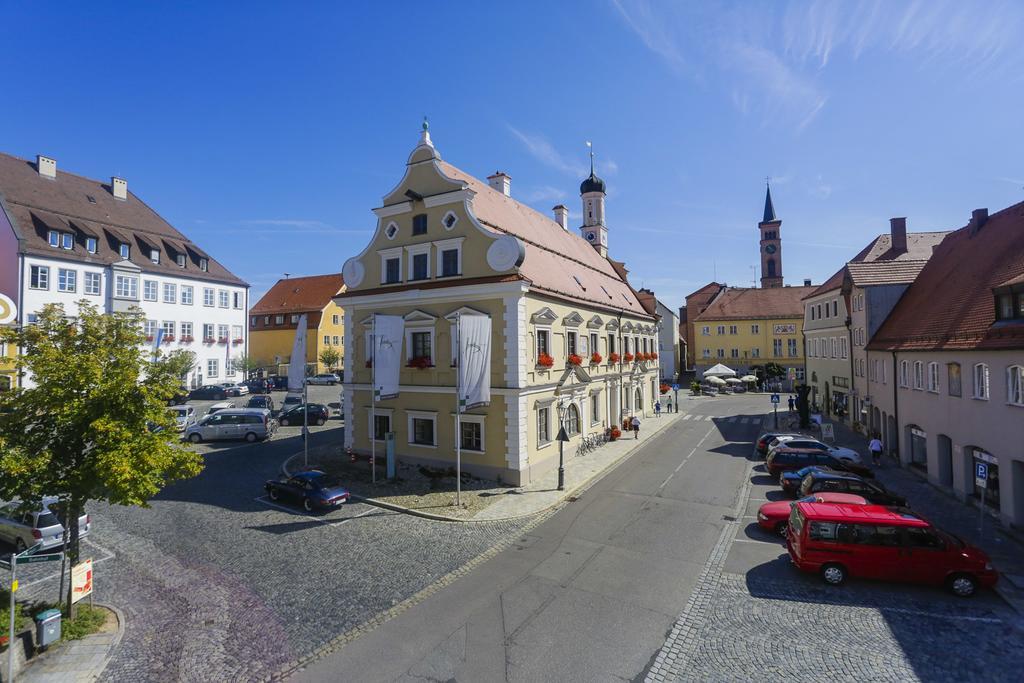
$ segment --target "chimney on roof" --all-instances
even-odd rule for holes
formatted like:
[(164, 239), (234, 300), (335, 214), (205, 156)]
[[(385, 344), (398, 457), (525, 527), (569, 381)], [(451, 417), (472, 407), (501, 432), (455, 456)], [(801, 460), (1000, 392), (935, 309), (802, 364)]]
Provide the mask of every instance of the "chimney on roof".
[(112, 193), (115, 199), (122, 200), (127, 200), (127, 180), (115, 176), (111, 176), (111, 183)]
[(497, 171), (494, 175), (487, 177), (490, 187), (500, 192), (506, 196), (510, 196), (511, 177), (507, 174), (501, 171)]
[(805, 287), (810, 287), (812, 284), (812, 280), (810, 279), (805, 278), (803, 282)]
[(42, 155), (37, 155), (37, 170), (40, 176), (47, 178), (56, 179), (57, 163), (55, 159), (49, 158)]
[(979, 231), (987, 221), (989, 216), (987, 208), (980, 208), (972, 211), (972, 217), (969, 226), (969, 235), (973, 236), (975, 234)]
[(891, 243), (891, 248), (893, 252), (900, 253), (906, 253), (908, 249), (907, 244), (906, 217), (894, 217), (890, 219)]
[(569, 211), (564, 205), (560, 204), (553, 207), (554, 217), (555, 220), (564, 230), (569, 231)]

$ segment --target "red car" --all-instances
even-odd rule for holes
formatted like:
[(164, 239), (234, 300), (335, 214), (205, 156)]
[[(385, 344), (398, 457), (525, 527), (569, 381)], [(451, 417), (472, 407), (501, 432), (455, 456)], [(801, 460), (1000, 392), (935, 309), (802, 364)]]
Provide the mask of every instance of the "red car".
[[(764, 530), (773, 532), (785, 537), (793, 501), (776, 501), (763, 504), (759, 509), (757, 517), (759, 526)], [(795, 502), (843, 503), (857, 505), (867, 505), (867, 500), (861, 496), (852, 494), (823, 492), (801, 499)]]
[(787, 533), (787, 548), (794, 566), (805, 572), (818, 573), (827, 584), (839, 586), (850, 576), (854, 577), (943, 586), (959, 597), (972, 597), (980, 586), (992, 587), (998, 581), (998, 574), (985, 553), (954, 536), (935, 528), (927, 521), (906, 510), (875, 505), (856, 505), (808, 502), (793, 503)]

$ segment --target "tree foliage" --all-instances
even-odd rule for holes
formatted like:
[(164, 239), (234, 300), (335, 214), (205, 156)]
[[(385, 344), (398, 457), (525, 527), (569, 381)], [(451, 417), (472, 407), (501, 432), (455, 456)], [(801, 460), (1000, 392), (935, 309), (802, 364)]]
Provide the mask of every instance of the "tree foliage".
[(337, 366), (341, 358), (341, 354), (337, 350), (332, 347), (326, 347), (319, 355), (320, 362), (327, 366), (330, 371), (333, 371)]
[(48, 305), (39, 313), (37, 324), (1, 332), (4, 340), (23, 349), (16, 363), (34, 385), (0, 395), (0, 498), (20, 498), (25, 507), (38, 506), (43, 496), (60, 496), (71, 530), (69, 553), (74, 563), (78, 556), (78, 518), (87, 501), (98, 500), (121, 505), (145, 505), (169, 482), (197, 475), (202, 469), (202, 457), (181, 444), (165, 402), (179, 389), (181, 371), (189, 359), (175, 354), (165, 358), (155, 357), (145, 344), (142, 314), (137, 309), (128, 313), (101, 314), (88, 301), (81, 301), (77, 318), (67, 318), (62, 305)]
[(248, 378), (254, 371), (261, 367), (259, 361), (255, 360), (248, 355), (244, 353), (233, 359), (234, 368), (238, 371), (242, 372), (244, 377)]

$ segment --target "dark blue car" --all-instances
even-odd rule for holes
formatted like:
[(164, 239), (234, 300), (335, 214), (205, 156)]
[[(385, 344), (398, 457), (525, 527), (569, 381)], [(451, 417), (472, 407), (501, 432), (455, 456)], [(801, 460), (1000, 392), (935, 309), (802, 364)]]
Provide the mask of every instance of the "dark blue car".
[(285, 480), (271, 480), (266, 482), (265, 487), (271, 500), (288, 499), (296, 503), (300, 503), (306, 511), (334, 509), (349, 500), (350, 494), (348, 490), (341, 486), (339, 481), (317, 469), (298, 473)]
[(806, 475), (816, 471), (834, 471), (830, 468), (825, 466), (816, 465), (814, 466), (808, 466), (795, 471), (783, 472), (780, 476), (779, 482), (784, 492), (787, 494), (795, 497), (799, 490), (803, 479)]

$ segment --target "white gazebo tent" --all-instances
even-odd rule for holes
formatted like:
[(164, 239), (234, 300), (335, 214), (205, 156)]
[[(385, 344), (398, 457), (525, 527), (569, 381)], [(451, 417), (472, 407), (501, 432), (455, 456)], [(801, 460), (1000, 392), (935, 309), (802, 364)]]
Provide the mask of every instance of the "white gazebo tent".
[(735, 377), (736, 373), (735, 371), (722, 364), (717, 364), (702, 373), (705, 379), (715, 377)]

